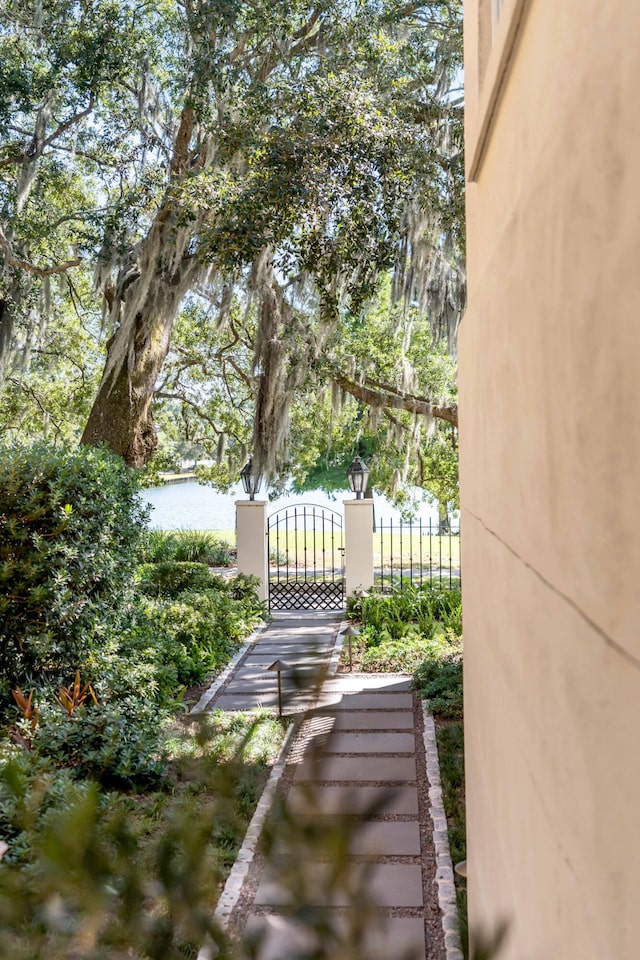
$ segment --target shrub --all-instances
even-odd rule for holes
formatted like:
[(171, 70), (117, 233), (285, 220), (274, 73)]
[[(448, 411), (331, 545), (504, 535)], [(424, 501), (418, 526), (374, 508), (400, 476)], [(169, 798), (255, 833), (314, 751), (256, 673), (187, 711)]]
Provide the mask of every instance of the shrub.
[(194, 591), (206, 590), (214, 586), (214, 581), (206, 565), (193, 562), (180, 562), (173, 560), (150, 564), (144, 564), (139, 568), (137, 576), (137, 586), (145, 594), (152, 597), (176, 597), (185, 590)]
[(247, 611), (253, 615), (262, 617), (266, 616), (266, 607), (264, 602), (259, 600), (257, 592), (257, 588), (260, 582), (259, 577), (251, 575), (239, 574), (237, 576), (224, 581), (227, 589), (231, 597), (235, 599), (243, 602)]
[(33, 852), (34, 838), (53, 812), (67, 809), (69, 805), (75, 803), (86, 793), (87, 785), (75, 781), (70, 770), (58, 770), (50, 761), (16, 748), (0, 762), (0, 836), (10, 847), (3, 860), (3, 865), (25, 862)]
[(173, 534), (176, 544), (175, 560), (205, 563), (210, 566), (231, 566), (232, 560), (228, 544), (209, 531), (181, 530)]
[(170, 531), (152, 530), (146, 530), (142, 542), (140, 553), (140, 560), (144, 563), (157, 563), (176, 559), (177, 543), (174, 533)]
[(32, 751), (35, 757), (51, 761), (57, 768), (68, 768), (75, 779), (92, 779), (108, 789), (149, 789), (160, 785), (166, 772), (158, 710), (155, 705), (142, 702), (137, 698), (125, 698), (116, 702), (85, 705), (75, 711), (72, 717), (68, 717), (60, 708), (52, 704), (41, 708), (40, 721), (33, 739)]
[(361, 657), (361, 667), (364, 671), (379, 672), (406, 672), (415, 670), (431, 652), (433, 644), (429, 638), (422, 636), (418, 633), (404, 635), (401, 640), (383, 639), (379, 643), (364, 650)]
[(463, 649), (461, 641), (441, 646), (436, 656), (426, 659), (415, 672), (415, 685), (420, 696), (428, 700), (430, 710), (438, 716), (449, 719), (458, 719), (462, 717), (463, 709)]
[(253, 627), (264, 615), (264, 604), (258, 600), (254, 587), (254, 578), (245, 577), (228, 580), (211, 575), (206, 567), (193, 564), (175, 564), (179, 568), (205, 572), (209, 589), (176, 591), (174, 596), (158, 595), (154, 586), (154, 596), (140, 596), (132, 606), (127, 625), (112, 642), (109, 654), (104, 653), (93, 665), (96, 690), (122, 696), (128, 692), (152, 698), (164, 705), (174, 702), (181, 688), (201, 682), (209, 672), (222, 666)]
[(15, 445), (0, 448), (0, 682), (6, 703), (11, 686), (21, 686), (26, 676), (60, 676), (82, 666), (88, 651), (95, 645), (105, 627), (117, 617), (131, 582), (146, 514), (137, 497), (137, 481), (120, 460), (103, 450), (85, 447), (70, 451), (39, 442), (31, 446)]
[(179, 671), (180, 682), (189, 684), (201, 680), (206, 672), (226, 662), (238, 643), (251, 630), (252, 620), (231, 596), (212, 590), (198, 593), (183, 593), (177, 598), (169, 602), (161, 602), (147, 608), (148, 615), (155, 622), (157, 634), (164, 646), (164, 658), (174, 651), (172, 656), (181, 667)]

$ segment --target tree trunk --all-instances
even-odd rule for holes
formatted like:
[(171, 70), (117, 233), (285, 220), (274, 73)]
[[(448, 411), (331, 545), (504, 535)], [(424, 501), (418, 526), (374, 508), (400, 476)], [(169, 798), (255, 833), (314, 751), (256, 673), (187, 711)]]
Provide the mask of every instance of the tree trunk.
[(157, 437), (152, 414), (152, 407), (155, 385), (170, 346), (172, 328), (183, 298), (204, 268), (188, 251), (189, 242), (197, 231), (197, 223), (180, 227), (176, 221), (172, 185), (183, 173), (188, 161), (190, 141), (194, 130), (195, 114), (188, 102), (182, 112), (169, 173), (170, 177), (164, 200), (147, 235), (120, 270), (115, 290), (104, 292), (110, 308), (110, 317), (115, 333), (108, 345), (106, 363), (101, 384), (81, 439), (82, 443), (93, 445), (104, 443), (131, 467), (142, 467), (150, 460), (157, 448)]
[(438, 505), (439, 519), (439, 536), (448, 535), (451, 531), (451, 527), (449, 515), (446, 503), (439, 501)]
[(108, 345), (106, 366), (102, 381), (81, 439), (82, 443), (92, 445), (105, 444), (115, 453), (123, 457), (128, 466), (143, 467), (152, 457), (157, 447), (157, 437), (151, 409), (156, 381), (169, 349), (173, 323), (185, 291), (183, 282), (175, 276), (168, 281), (157, 269), (150, 283), (141, 276), (133, 283), (143, 283), (147, 294), (132, 318), (126, 316), (127, 302), (136, 305), (136, 296), (132, 284), (120, 296), (124, 298), (116, 306), (125, 316)]
[(13, 335), (15, 319), (14, 305), (9, 298), (5, 299), (0, 299), (0, 387), (4, 383), (11, 354), (11, 350), (13, 342)]

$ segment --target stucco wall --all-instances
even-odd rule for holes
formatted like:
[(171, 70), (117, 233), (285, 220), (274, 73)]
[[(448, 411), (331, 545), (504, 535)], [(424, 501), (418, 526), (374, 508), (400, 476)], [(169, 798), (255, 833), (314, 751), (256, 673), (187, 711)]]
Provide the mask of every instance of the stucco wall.
[(459, 345), (470, 925), (488, 927), (504, 916), (511, 922), (511, 936), (505, 957), (530, 960), (636, 960), (640, 955), (640, 2), (636, 0), (509, 0), (503, 13), (527, 7), (480, 163), (475, 148), (487, 98), (476, 77), (477, 0), (465, 3), (468, 153), (477, 180), (468, 187), (469, 307), (462, 324)]

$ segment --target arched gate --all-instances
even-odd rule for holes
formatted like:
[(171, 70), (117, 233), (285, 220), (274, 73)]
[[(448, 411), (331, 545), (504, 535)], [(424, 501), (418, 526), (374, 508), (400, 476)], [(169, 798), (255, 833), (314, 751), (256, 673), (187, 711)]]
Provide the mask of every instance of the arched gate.
[(302, 504), (281, 509), (269, 516), (267, 528), (269, 559), (269, 609), (276, 610), (326, 609), (341, 610), (345, 604), (344, 538), (342, 516), (336, 511), (313, 504)]

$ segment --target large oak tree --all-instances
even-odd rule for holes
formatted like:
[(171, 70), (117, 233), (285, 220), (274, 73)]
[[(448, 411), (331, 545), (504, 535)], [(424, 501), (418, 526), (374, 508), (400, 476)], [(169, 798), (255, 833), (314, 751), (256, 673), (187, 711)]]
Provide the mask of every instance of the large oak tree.
[[(2, 251), (6, 357), (17, 340), (10, 314), (19, 314), (30, 276), (43, 283), (53, 274), (71, 277), (79, 259), (96, 266), (110, 334), (103, 378), (83, 435), (85, 442), (105, 442), (134, 466), (147, 462), (157, 446), (151, 405), (180, 308), (194, 292), (214, 303), (220, 324), (237, 292), (258, 310), (251, 379), (257, 396), (252, 443), (256, 459), (273, 474), (288, 432), (288, 411), (292, 396), (325, 353), (346, 313), (357, 314), (383, 271), (394, 268), (395, 297), (425, 310), (437, 336), (453, 339), (462, 301), (461, 242), (461, 115), (449, 89), (460, 59), (459, 2), (332, 2), (163, 2), (152, 5), (59, 2), (20, 16), (26, 4), (9, 4), (1, 39), (16, 63), (4, 121)], [(368, 383), (335, 366), (330, 376), (344, 389), (374, 405), (455, 418), (455, 406), (441, 407), (395, 383)], [(44, 197), (52, 195), (52, 166), (59, 175), (54, 214), (32, 241)], [(66, 182), (74, 178), (83, 192), (83, 202), (68, 203)], [(36, 77), (38, 60), (45, 62), (45, 72)]]

